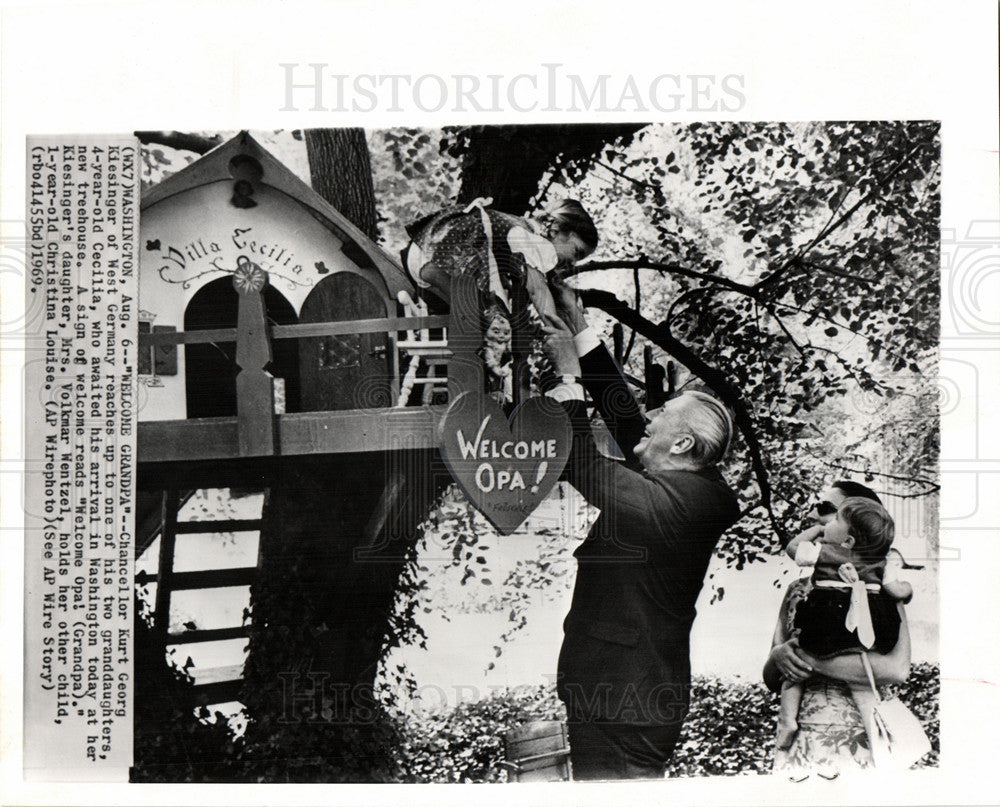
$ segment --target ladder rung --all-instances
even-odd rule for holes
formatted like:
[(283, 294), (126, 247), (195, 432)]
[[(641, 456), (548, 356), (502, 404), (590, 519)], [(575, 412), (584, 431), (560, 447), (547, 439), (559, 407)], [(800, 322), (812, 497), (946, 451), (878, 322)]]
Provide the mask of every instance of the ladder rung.
[(257, 531), (261, 529), (262, 519), (231, 519), (229, 520), (212, 520), (180, 522), (176, 523), (175, 534), (217, 533), (222, 532)]
[(194, 676), (194, 686), (205, 686), (210, 684), (237, 681), (242, 681), (243, 677), (244, 663), (239, 664), (205, 668), (192, 667), (188, 671)]
[(216, 682), (193, 686), (193, 694), (195, 703), (205, 705), (239, 700), (240, 693), (243, 685), (243, 680), (233, 680)]
[(249, 636), (249, 626), (241, 626), (217, 629), (191, 630), (176, 634), (168, 634), (165, 641), (167, 645), (183, 644), (245, 638)]
[(170, 590), (184, 590), (225, 587), (248, 585), (252, 584), (256, 577), (257, 571), (256, 567), (239, 567), (228, 569), (218, 569), (184, 572), (173, 572), (170, 579)]

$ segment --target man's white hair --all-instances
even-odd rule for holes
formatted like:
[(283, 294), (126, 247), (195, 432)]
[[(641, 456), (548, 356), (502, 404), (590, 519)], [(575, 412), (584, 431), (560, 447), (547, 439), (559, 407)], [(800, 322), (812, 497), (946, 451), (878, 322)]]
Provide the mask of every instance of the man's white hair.
[(686, 402), (682, 416), (686, 427), (694, 440), (694, 445), (688, 455), (692, 462), (700, 468), (707, 468), (722, 462), (728, 450), (732, 438), (733, 428), (732, 416), (726, 406), (716, 398), (704, 392), (696, 390), (685, 390), (680, 397)]

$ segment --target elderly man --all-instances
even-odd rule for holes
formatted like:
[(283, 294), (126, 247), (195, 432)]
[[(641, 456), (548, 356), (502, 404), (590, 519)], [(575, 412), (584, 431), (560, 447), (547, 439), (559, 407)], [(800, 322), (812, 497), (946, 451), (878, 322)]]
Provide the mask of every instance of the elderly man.
[[(564, 402), (573, 424), (574, 439), (566, 478), (602, 513), (577, 551), (578, 571), (558, 666), (558, 692), (567, 709), (573, 771), (576, 779), (662, 778), (690, 702), (689, 636), (704, 576), (718, 539), (739, 517), (738, 501), (715, 467), (725, 454), (733, 431), (729, 414), (721, 402), (702, 392), (686, 392), (643, 418), (620, 373), (576, 306), (567, 305), (564, 293), (561, 309), (565, 323), (554, 321), (549, 329), (549, 354), (564, 382), (549, 394)], [(580, 385), (574, 378), (582, 378), (626, 458), (624, 465), (600, 455), (594, 443)]]

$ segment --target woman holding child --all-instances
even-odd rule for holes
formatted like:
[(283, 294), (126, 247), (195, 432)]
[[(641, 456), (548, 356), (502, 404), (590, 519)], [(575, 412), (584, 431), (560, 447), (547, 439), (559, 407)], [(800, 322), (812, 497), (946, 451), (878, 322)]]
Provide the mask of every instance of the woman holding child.
[[(878, 684), (902, 683), (909, 676), (910, 640), (902, 604), (912, 593), (908, 585), (896, 580), (897, 556), (888, 552), (893, 526), (877, 495), (864, 485), (842, 480), (823, 492), (814, 511), (819, 524), (796, 537), (789, 546), (800, 562), (815, 560), (816, 571), (790, 585), (781, 606), (771, 650), (762, 672), (767, 687), (782, 694), (774, 769), (798, 777), (815, 772), (830, 779), (847, 769), (873, 766), (866, 725), (872, 698), (860, 653), (865, 648)], [(856, 636), (852, 642), (842, 641), (846, 614)], [(810, 602), (818, 591), (819, 601)], [(803, 648), (803, 639), (812, 652)], [(803, 552), (804, 543), (812, 547)]]

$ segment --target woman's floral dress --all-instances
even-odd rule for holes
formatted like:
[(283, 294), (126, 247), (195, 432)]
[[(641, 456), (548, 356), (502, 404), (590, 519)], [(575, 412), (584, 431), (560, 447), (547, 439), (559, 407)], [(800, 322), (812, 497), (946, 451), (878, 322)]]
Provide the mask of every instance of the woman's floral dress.
[(799, 730), (790, 749), (775, 751), (774, 773), (785, 773), (793, 778), (803, 778), (813, 773), (832, 779), (844, 771), (872, 768), (872, 759), (867, 735), (862, 722), (860, 713), (847, 686), (841, 682), (820, 678), (806, 682), (798, 715)]

